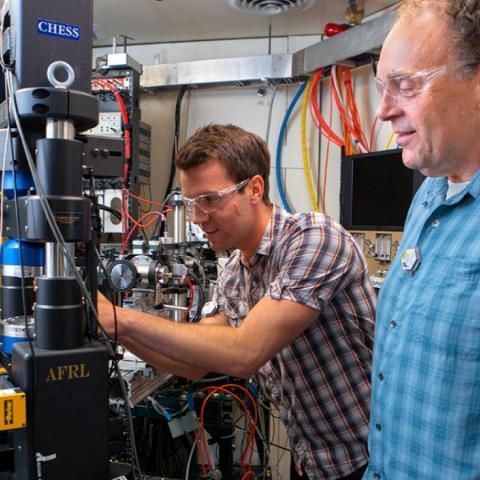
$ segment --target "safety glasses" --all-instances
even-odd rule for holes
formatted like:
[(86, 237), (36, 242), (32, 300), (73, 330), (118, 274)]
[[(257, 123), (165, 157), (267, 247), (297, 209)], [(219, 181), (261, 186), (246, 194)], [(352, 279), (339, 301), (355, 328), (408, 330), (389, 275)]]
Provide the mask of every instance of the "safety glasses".
[(249, 183), (251, 179), (249, 178), (216, 192), (204, 194), (198, 196), (194, 198), (183, 197), (183, 201), (185, 206), (187, 220), (190, 221), (193, 219), (194, 212), (196, 208), (205, 213), (209, 214), (215, 210), (220, 208), (225, 205), (228, 201), (232, 197)]
[(385, 80), (375, 78), (376, 87), (382, 98), (385, 93), (392, 98), (408, 100), (425, 92), (440, 78), (448, 72), (469, 66), (475, 66), (479, 62), (472, 60), (467, 61), (460, 61), (447, 64), (416, 72), (412, 74), (404, 74), (394, 76)]

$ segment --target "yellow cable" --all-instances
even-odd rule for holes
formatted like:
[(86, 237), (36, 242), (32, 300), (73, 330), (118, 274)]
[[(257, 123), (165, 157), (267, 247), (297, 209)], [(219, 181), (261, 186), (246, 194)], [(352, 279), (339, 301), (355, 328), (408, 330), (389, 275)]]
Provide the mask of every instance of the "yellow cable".
[(393, 132), (392, 132), (389, 138), (386, 146), (386, 150), (389, 150), (391, 146), (391, 144), (394, 138), (395, 133)]
[(307, 83), (304, 93), (302, 105), (301, 118), (301, 127), (302, 149), (304, 168), (308, 189), (313, 208), (315, 212), (319, 212), (318, 205), (318, 201), (315, 192), (311, 175), (309, 163), (307, 143), (306, 134), (306, 124), (307, 110), (312, 84), (312, 78), (310, 78)]

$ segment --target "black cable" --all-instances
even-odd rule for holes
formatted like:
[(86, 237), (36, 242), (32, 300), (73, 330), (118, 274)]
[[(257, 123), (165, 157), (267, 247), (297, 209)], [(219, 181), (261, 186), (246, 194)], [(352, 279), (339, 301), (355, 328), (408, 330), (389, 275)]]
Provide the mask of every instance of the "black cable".
[(192, 257), (189, 255), (178, 255), (177, 258), (183, 264), (187, 267), (189, 273), (188, 276), (192, 278), (198, 287), (199, 295), (199, 299), (195, 315), (191, 323), (195, 323), (199, 321), (201, 317), (201, 311), (206, 299), (206, 294), (201, 281), (192, 269), (188, 267), (185, 263), (184, 256)]
[(121, 213), (114, 209), (110, 207), (100, 204), (98, 204), (98, 208), (102, 210), (106, 211), (112, 214), (118, 219), (121, 221), (122, 219)]
[[(5, 82), (6, 104), (9, 140), (11, 155), (12, 171), (14, 195), (15, 217), (19, 249), (21, 293), (23, 314), (24, 318), (26, 332), (32, 358), (32, 378), (33, 392), (35, 392), (37, 387), (36, 357), (33, 345), (33, 340), (29, 329), (27, 311), (25, 288), (25, 281), (24, 262), (20, 221), (16, 183), (16, 166), (17, 162), (15, 158), (15, 152), (13, 143), (12, 126), (12, 121), (10, 111), (9, 98), (12, 102), (13, 93)], [(33, 399), (31, 396), (31, 416), (32, 448), (35, 453), (37, 452), (35, 434), (35, 411)], [(3, 73), (6, 74), (6, 68)]]
[[(158, 236), (162, 237), (164, 235), (166, 224), (166, 215), (159, 215), (152, 232), (152, 238), (156, 238)], [(174, 194), (180, 192), (180, 190), (175, 188), (165, 196), (162, 207), (162, 210), (164, 210), (167, 203)], [(158, 229), (158, 234), (157, 232)]]
[[(118, 323), (116, 311), (116, 307), (114, 302), (113, 291), (110, 286), (108, 280), (108, 273), (102, 261), (98, 248), (94, 244), (94, 249), (98, 258), (100, 267), (106, 276), (106, 281), (109, 292), (113, 310), (114, 320), (114, 326), (113, 349), (112, 363), (110, 371), (110, 377), (114, 371), (116, 372), (121, 391), (125, 404), (130, 442), (132, 450), (132, 468), (134, 480), (138, 479), (142, 480), (144, 477), (139, 464), (138, 453), (136, 448), (134, 427), (132, 414), (129, 405), (128, 398), (128, 394), (126, 390), (123, 377), (118, 364), (118, 360), (115, 355), (116, 351), (118, 336)], [(112, 340), (102, 326), (100, 322), (98, 322), (100, 328), (106, 339), (110, 341)]]
[(175, 124), (174, 141), (172, 153), (171, 166), (169, 180), (166, 191), (165, 198), (168, 196), (172, 189), (174, 179), (176, 173), (175, 160), (178, 149), (178, 144), (180, 127), (181, 113), (181, 103), (186, 91), (189, 89), (188, 85), (183, 85), (180, 89), (177, 97), (175, 111)]
[(108, 273), (104, 264), (103, 264), (101, 256), (96, 245), (94, 245), (94, 250), (97, 256), (99, 263), (99, 265), (105, 275), (106, 283), (110, 297), (109, 299), (111, 302), (113, 310), (114, 322), (114, 335), (113, 339), (110, 338), (108, 334), (104, 329), (100, 322), (98, 322), (100, 328), (108, 340), (114, 340), (113, 341), (113, 350), (115, 354), (118, 341), (118, 324), (116, 310), (116, 306), (114, 300), (114, 293), (110, 285), (108, 278)]
[(201, 313), (201, 310), (205, 302), (206, 295), (199, 278), (190, 268), (189, 270), (189, 275), (194, 281), (198, 287), (199, 295), (199, 301), (197, 307), (197, 311), (193, 320), (193, 322), (195, 322), (199, 321)]

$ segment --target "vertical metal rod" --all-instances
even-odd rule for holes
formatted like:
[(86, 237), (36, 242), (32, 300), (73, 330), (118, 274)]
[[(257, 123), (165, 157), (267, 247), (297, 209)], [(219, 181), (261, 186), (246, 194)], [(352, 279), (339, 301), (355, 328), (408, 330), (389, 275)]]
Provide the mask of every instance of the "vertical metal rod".
[(58, 120), (47, 118), (46, 131), (46, 138), (69, 139), (74, 139), (75, 135), (75, 130), (73, 122), (70, 120)]
[[(58, 244), (49, 242), (45, 244), (45, 252), (46, 256), (45, 273), (45, 277), (68, 277), (73, 275), (72, 269), (65, 256), (62, 247)], [(67, 243), (67, 248), (72, 256), (74, 255), (74, 243)]]
[[(48, 277), (64, 277), (71, 276), (73, 273), (71, 268), (64, 254), (62, 247), (55, 243), (46, 243), (45, 258), (45, 275)], [(47, 118), (46, 129), (46, 138), (53, 139), (74, 139), (75, 135), (75, 130), (73, 121), (69, 120), (59, 120)], [(74, 251), (74, 244), (68, 242), (67, 247), (73, 257)]]
[(173, 236), (174, 243), (185, 242), (186, 236), (185, 230), (186, 230), (185, 210), (183, 204), (179, 205), (178, 204), (174, 206), (173, 212), (172, 212), (174, 221)]
[[(186, 306), (186, 294), (181, 293), (183, 294), (173, 294), (172, 302), (174, 306), (182, 306), (182, 307)], [(175, 322), (180, 322), (185, 312), (181, 310), (173, 310), (173, 318)]]
[(168, 229), (169, 233), (173, 238), (173, 243), (182, 243), (186, 241), (186, 226), (185, 209), (182, 198), (180, 192), (175, 192), (171, 197), (167, 204), (172, 207), (172, 211), (168, 213), (167, 219), (168, 221)]

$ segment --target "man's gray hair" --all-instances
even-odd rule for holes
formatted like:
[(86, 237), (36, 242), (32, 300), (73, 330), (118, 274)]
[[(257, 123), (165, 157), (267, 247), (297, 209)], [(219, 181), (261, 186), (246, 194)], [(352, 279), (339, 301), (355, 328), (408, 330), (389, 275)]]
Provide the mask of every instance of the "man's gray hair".
[(475, 60), (480, 62), (480, 0), (407, 0), (399, 7), (399, 18), (403, 19), (418, 15), (427, 10), (437, 13), (446, 15), (451, 19), (452, 39), (452, 46), (455, 52), (461, 60)]

